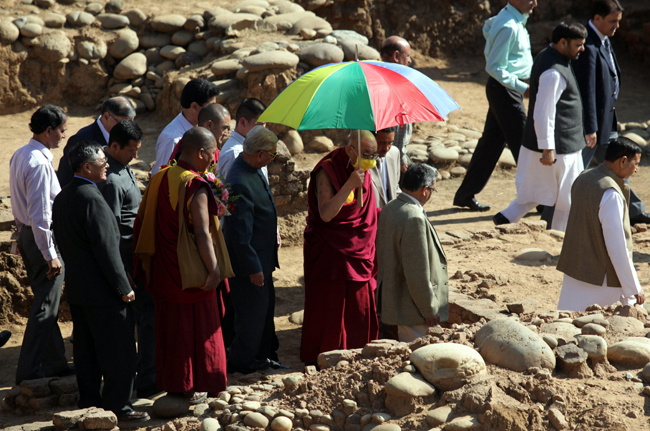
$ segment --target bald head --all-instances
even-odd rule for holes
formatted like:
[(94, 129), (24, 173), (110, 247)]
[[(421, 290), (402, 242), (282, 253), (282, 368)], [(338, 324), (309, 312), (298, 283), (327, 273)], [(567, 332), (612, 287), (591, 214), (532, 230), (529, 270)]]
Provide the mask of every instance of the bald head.
[(380, 53), (382, 61), (405, 65), (409, 65), (411, 62), (410, 54), (411, 50), (410, 44), (404, 38), (394, 35), (387, 38), (382, 45)]
[(194, 127), (185, 132), (182, 138), (183, 142), (181, 146), (182, 150), (182, 157), (190, 156), (202, 150), (211, 150), (216, 148), (216, 140), (213, 134), (208, 129), (201, 127)]
[(377, 155), (377, 143), (375, 137), (372, 132), (363, 130), (359, 132), (355, 130), (351, 132), (346, 149), (346, 153), (350, 159), (352, 163), (356, 162), (358, 154), (359, 143), (358, 138), (360, 134), (361, 140), (361, 155)]

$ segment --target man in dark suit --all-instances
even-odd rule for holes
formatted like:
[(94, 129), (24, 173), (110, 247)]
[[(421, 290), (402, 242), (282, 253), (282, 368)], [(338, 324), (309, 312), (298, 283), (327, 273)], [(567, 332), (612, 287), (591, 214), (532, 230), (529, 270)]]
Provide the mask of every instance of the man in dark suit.
[(128, 119), (133, 120), (136, 114), (135, 109), (126, 97), (117, 96), (108, 99), (103, 102), (100, 107), (101, 114), (95, 122), (79, 130), (76, 134), (69, 138), (67, 143), (63, 151), (63, 155), (60, 159), (57, 174), (61, 188), (71, 182), (74, 175), (69, 163), (68, 156), (72, 148), (80, 142), (85, 141), (93, 141), (103, 146), (108, 145), (110, 130), (118, 123), (123, 120)]
[[(598, 0), (593, 3), (591, 18), (587, 26), (588, 36), (585, 43), (585, 51), (573, 64), (574, 69), (580, 89), (582, 99), (584, 116), (584, 127), (586, 135), (587, 146), (582, 152), (584, 165), (586, 169), (594, 157), (598, 163), (603, 163), (605, 150), (610, 141), (618, 136), (615, 103), (620, 92), (621, 73), (610, 39), (615, 33), (619, 26), (623, 9), (618, 0)], [(650, 216), (645, 211), (645, 206), (636, 193), (632, 190), (629, 205), (629, 215), (631, 223), (650, 223)]]
[(377, 155), (378, 153), (377, 165), (369, 171), (372, 177), (373, 189), (378, 209), (382, 208), (389, 202), (395, 198), (401, 192), (399, 184), (401, 169), (401, 163), (400, 150), (393, 145), (398, 127), (397, 126), (385, 129), (376, 132), (375, 136), (377, 143)]
[(234, 338), (231, 344), (228, 365), (228, 372), (248, 373), (269, 368), (287, 368), (277, 361), (278, 342), (273, 321), (275, 301), (275, 295), (272, 274), (278, 263), (278, 244), (276, 208), (269, 185), (261, 170), (275, 158), (278, 138), (269, 130), (262, 126), (255, 126), (247, 135), (243, 145), (243, 151), (234, 161), (225, 180), (232, 185), (232, 194), (240, 196), (236, 202), (236, 211), (224, 220), (224, 235), (236, 277), (230, 279), (231, 296), (234, 312)]
[[(66, 291), (73, 321), (74, 346), (73, 351), (80, 396), (79, 408), (98, 407), (113, 411), (120, 421), (140, 421), (149, 419), (148, 413), (134, 411), (130, 401), (135, 371), (136, 357), (132, 303), (135, 296), (125, 271), (119, 252), (120, 232), (114, 215), (96, 185), (99, 181), (105, 181), (108, 163), (100, 145), (90, 141), (83, 141), (71, 149), (69, 156), (70, 165), (74, 173), (74, 179), (57, 196), (53, 205), (53, 229), (64, 260), (68, 262), (65, 274)], [(101, 391), (102, 377), (105, 385)]]

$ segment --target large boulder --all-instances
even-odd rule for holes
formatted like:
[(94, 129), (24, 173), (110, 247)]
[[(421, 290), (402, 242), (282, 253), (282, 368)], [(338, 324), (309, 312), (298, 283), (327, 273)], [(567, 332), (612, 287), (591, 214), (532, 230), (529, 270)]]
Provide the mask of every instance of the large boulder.
[(70, 40), (63, 31), (57, 30), (42, 35), (38, 37), (33, 46), (33, 52), (37, 58), (46, 63), (53, 63), (68, 57), (72, 49), (72, 45)]
[(522, 324), (512, 319), (497, 319), (487, 323), (476, 333), (475, 342), (482, 357), (488, 362), (516, 371), (525, 371), (532, 367), (545, 368), (553, 370), (556, 364), (554, 353), (542, 338)]
[(171, 44), (171, 35), (167, 34), (163, 34), (157, 33), (159, 34), (147, 34), (140, 36), (140, 46), (145, 49), (152, 48), (160, 48), (167, 45)]
[(216, 16), (209, 21), (208, 25), (210, 29), (218, 34), (231, 34), (235, 31), (242, 30), (248, 28), (254, 28), (257, 22), (261, 21), (261, 17), (255, 14), (241, 13), (230, 13)]
[(298, 55), (299, 55), (300, 60), (308, 64), (313, 67), (317, 67), (323, 65), (331, 63), (337, 63), (343, 61), (344, 57), (344, 54), (342, 49), (335, 45), (324, 43), (315, 43), (304, 46), (300, 51)]
[(93, 24), (95, 20), (95, 16), (93, 14), (83, 11), (74, 11), (67, 14), (66, 17), (67, 23), (72, 27), (81, 27), (88, 26)]
[(299, 62), (299, 57), (292, 53), (285, 51), (269, 51), (258, 53), (260, 54), (251, 55), (242, 59), (242, 65), (248, 70), (252, 72), (275, 68), (291, 68), (296, 67)]
[(116, 59), (121, 59), (127, 56), (136, 50), (139, 45), (139, 39), (137, 33), (134, 31), (129, 29), (125, 29), (115, 33), (117, 36), (110, 45), (109, 52), (112, 57)]
[(313, 12), (308, 12), (304, 11), (299, 11), (268, 16), (263, 20), (268, 23), (276, 26), (283, 23), (287, 23), (290, 29), (295, 23), (304, 18), (309, 17), (317, 17)]
[(436, 387), (444, 391), (456, 389), (462, 386), (473, 376), (484, 373), (486, 369), (485, 362), (481, 356), (476, 350), (464, 345), (452, 343), (441, 343), (424, 346), (412, 352), (410, 358), (412, 362), (425, 379)]
[(351, 30), (343, 30), (337, 29), (332, 32), (330, 36), (334, 37), (339, 44), (343, 41), (352, 41), (360, 45), (368, 45), (369, 42), (367, 37), (362, 35), (355, 31)]
[(147, 60), (145, 55), (139, 52), (135, 52), (123, 59), (114, 69), (113, 76), (118, 79), (126, 80), (139, 78), (139, 77), (144, 75), (147, 71)]
[(146, 14), (139, 9), (135, 8), (127, 11), (123, 13), (129, 20), (131, 26), (135, 27), (139, 27), (145, 22), (147, 18)]
[(612, 363), (626, 367), (635, 368), (640, 368), (645, 366), (650, 360), (650, 338), (640, 337), (630, 337), (608, 347), (607, 356), (608, 360)]
[(240, 61), (233, 59), (225, 59), (227, 60), (215, 61), (210, 67), (213, 74), (218, 77), (227, 75), (235, 73), (242, 67)]
[(155, 415), (162, 418), (171, 418), (183, 415), (189, 412), (190, 408), (190, 400), (188, 397), (175, 395), (166, 395), (166, 396), (159, 398), (154, 402), (152, 410)]
[(296, 35), (300, 34), (305, 31), (313, 31), (328, 34), (333, 31), (331, 24), (326, 20), (322, 18), (315, 16), (305, 16), (294, 23), (288, 34)]

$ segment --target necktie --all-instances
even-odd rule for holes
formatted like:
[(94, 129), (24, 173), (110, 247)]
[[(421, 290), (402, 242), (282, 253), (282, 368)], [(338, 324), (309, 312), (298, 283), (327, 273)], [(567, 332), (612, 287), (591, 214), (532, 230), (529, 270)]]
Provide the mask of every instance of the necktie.
[(617, 99), (619, 91), (619, 84), (618, 77), (616, 72), (616, 68), (614, 60), (610, 42), (608, 38), (606, 37), (603, 42), (606, 49), (608, 53), (610, 64), (614, 72), (614, 81), (615, 85), (614, 94), (614, 98)]

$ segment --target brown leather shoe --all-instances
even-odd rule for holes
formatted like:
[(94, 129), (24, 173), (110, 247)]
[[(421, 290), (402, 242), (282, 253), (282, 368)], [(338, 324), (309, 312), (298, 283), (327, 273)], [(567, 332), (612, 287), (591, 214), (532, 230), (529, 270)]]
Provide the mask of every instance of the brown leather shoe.
[(150, 420), (150, 416), (147, 412), (135, 411), (135, 410), (128, 413), (121, 415), (117, 417), (118, 421), (123, 422), (136, 422), (140, 421), (142, 422)]

